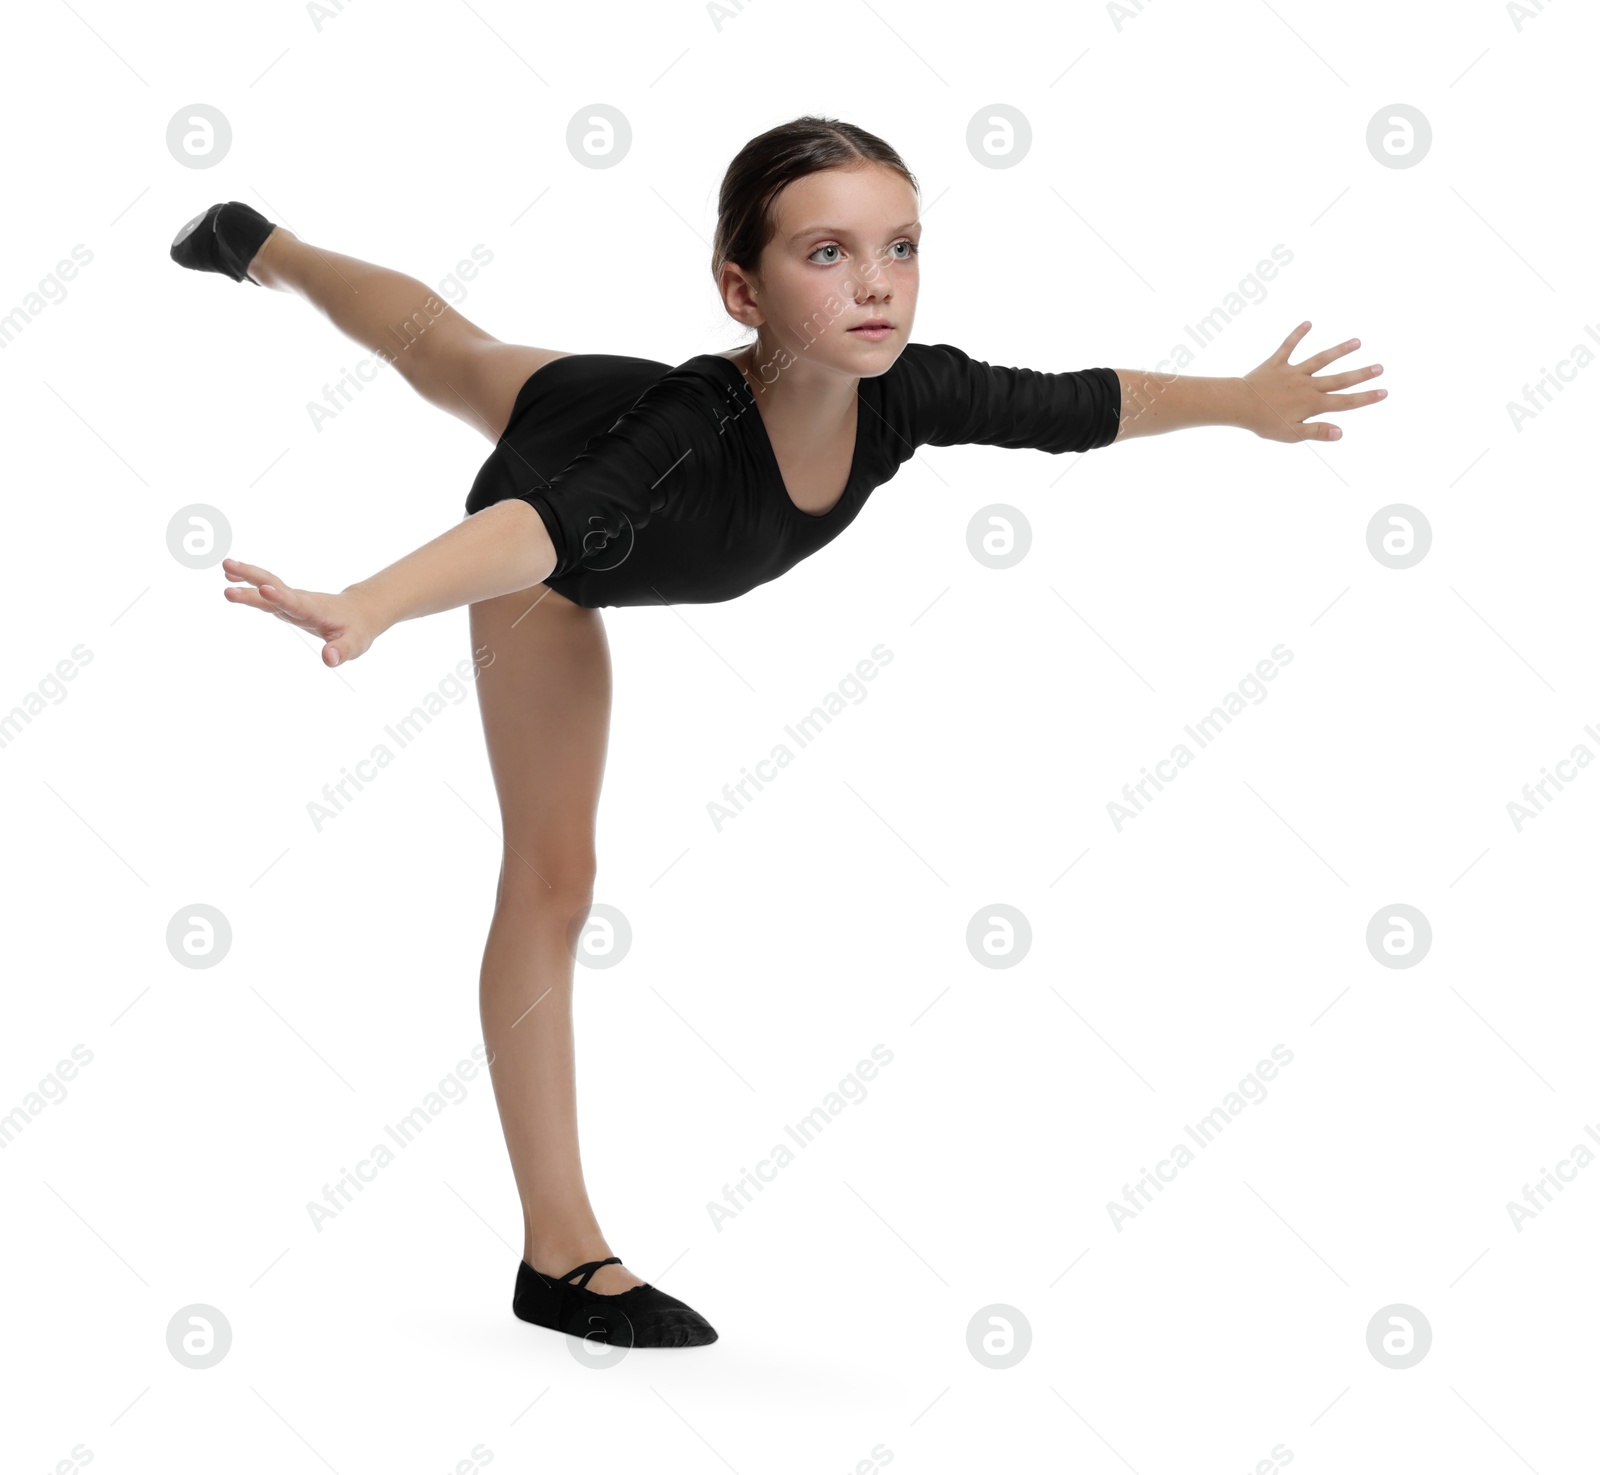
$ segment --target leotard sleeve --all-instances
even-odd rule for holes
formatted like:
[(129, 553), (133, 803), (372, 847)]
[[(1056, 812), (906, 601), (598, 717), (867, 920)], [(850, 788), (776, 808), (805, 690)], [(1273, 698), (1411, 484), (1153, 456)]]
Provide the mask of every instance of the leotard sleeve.
[(720, 420), (715, 403), (702, 379), (673, 370), (655, 382), (603, 433), (590, 439), (583, 450), (545, 485), (528, 489), (518, 494), (537, 509), (548, 530), (558, 559), (549, 579), (573, 573), (586, 560), (603, 559), (608, 545), (621, 538), (624, 556), (633, 533), (670, 507), (672, 516), (689, 515), (715, 478)]
[(1054, 452), (1083, 452), (1109, 445), (1116, 438), (1121, 410), (1120, 378), (1112, 368), (1099, 367), (1061, 373), (991, 365), (950, 344), (907, 344), (896, 367), (904, 366), (904, 412), (914, 444), (944, 445), (971, 443)]

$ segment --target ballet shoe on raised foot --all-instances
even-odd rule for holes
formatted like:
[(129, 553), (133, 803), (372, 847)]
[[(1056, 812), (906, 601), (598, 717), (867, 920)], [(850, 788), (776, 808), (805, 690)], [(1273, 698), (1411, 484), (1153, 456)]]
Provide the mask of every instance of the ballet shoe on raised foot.
[(169, 253), (172, 260), (189, 269), (222, 273), (237, 282), (247, 280), (259, 285), (248, 273), (248, 266), (276, 225), (247, 204), (231, 201), (213, 205), (182, 227), (173, 240)]
[(646, 1282), (612, 1296), (589, 1290), (586, 1283), (602, 1265), (623, 1263), (614, 1256), (581, 1264), (559, 1277), (546, 1276), (524, 1261), (520, 1261), (512, 1310), (519, 1319), (587, 1340), (630, 1347), (675, 1347), (705, 1345), (717, 1340), (717, 1332), (703, 1317), (679, 1300)]

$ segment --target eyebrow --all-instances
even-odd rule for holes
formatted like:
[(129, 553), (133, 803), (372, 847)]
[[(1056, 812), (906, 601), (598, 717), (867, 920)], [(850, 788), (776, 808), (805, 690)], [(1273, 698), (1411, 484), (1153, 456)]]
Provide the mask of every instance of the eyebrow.
[[(788, 239), (793, 240), (816, 234), (848, 235), (853, 234), (846, 228), (830, 225), (817, 225), (803, 229), (792, 234)], [(920, 225), (921, 221), (913, 221), (891, 228), (897, 235)]]

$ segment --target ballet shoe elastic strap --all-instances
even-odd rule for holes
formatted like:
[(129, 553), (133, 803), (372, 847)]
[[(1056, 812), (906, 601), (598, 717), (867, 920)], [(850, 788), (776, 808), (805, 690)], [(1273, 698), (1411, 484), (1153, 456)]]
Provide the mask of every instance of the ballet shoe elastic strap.
[[(559, 1278), (559, 1282), (569, 1282), (578, 1287), (585, 1287), (595, 1271), (607, 1264), (622, 1264), (620, 1257), (612, 1256), (607, 1258), (586, 1263), (573, 1268)], [(574, 1281), (573, 1277), (582, 1277)]]

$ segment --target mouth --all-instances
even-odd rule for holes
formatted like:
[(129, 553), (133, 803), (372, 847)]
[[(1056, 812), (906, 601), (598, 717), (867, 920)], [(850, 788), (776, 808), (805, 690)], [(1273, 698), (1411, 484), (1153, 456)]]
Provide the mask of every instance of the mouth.
[(887, 320), (875, 319), (849, 328), (847, 332), (874, 339), (880, 339), (888, 335), (894, 328)]

